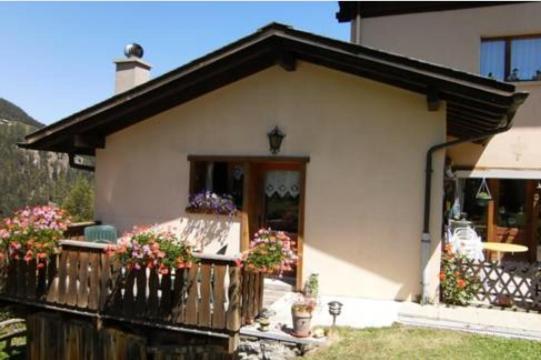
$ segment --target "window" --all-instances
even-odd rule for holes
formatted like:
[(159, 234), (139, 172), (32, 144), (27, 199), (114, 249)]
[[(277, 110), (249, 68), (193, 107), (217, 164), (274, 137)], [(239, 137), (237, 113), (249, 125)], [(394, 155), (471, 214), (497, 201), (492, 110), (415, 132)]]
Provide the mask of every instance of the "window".
[(233, 162), (219, 161), (192, 161), (190, 193), (193, 194), (205, 191), (210, 191), (220, 195), (226, 194), (232, 196), (235, 203), (238, 209), (242, 209), (243, 196), (244, 168), (242, 164)]
[(481, 54), (480, 71), (481, 75), (503, 81), (522, 81), (541, 80), (541, 35), (537, 36), (507, 37), (503, 38), (483, 39), (481, 43)]

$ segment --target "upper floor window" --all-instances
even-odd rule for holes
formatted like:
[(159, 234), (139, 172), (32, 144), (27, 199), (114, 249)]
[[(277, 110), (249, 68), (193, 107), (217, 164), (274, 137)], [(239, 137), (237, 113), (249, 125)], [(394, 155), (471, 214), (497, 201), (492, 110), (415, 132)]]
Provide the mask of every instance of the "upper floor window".
[(535, 36), (510, 37), (500, 38), (483, 39), (481, 43), (481, 60), (480, 69), (481, 75), (503, 81), (524, 81), (541, 80), (541, 35)]

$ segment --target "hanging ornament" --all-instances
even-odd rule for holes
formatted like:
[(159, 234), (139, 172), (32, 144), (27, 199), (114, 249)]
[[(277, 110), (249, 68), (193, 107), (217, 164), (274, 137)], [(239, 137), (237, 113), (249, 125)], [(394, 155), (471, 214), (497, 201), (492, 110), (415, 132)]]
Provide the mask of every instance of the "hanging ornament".
[(488, 202), (492, 200), (492, 197), (488, 186), (485, 178), (483, 178), (480, 186), (477, 192), (476, 197), (477, 204), (482, 207), (483, 207), (487, 206)]

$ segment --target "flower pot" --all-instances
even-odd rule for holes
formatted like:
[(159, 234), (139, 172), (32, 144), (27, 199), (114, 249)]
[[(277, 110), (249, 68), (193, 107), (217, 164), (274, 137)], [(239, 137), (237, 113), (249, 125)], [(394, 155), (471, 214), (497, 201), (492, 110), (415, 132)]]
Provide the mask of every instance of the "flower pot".
[(298, 311), (292, 310), (293, 330), (293, 335), (297, 337), (306, 337), (310, 336), (311, 325), (311, 321), (312, 315), (308, 312)]
[(270, 323), (269, 319), (264, 318), (259, 320), (259, 331), (264, 332), (268, 332), (270, 329)]
[(491, 200), (489, 199), (481, 198), (477, 198), (479, 199), (476, 199), (477, 205), (481, 207), (485, 207), (487, 206), (489, 201)]

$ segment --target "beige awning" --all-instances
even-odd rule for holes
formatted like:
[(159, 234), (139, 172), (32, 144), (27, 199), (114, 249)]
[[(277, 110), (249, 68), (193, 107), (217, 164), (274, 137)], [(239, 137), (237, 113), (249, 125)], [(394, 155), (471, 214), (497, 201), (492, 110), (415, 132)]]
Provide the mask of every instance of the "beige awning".
[(459, 178), (482, 178), (513, 179), (524, 179), (541, 180), (541, 169), (474, 169), (470, 170), (460, 170), (454, 171), (455, 176)]

